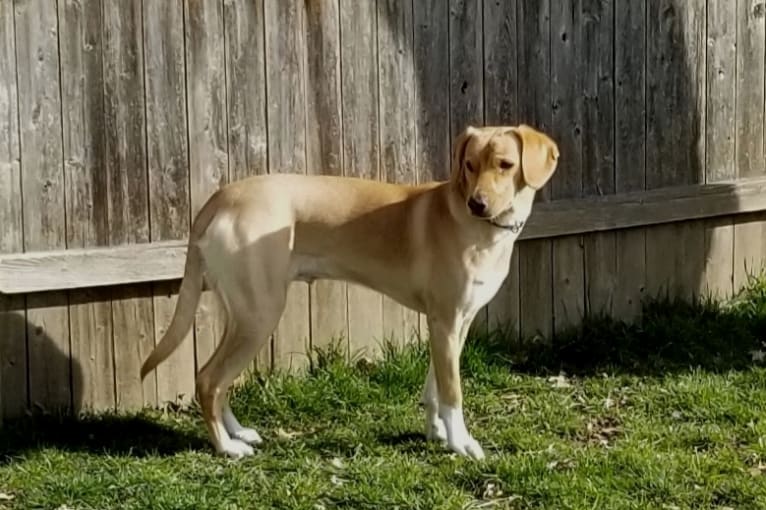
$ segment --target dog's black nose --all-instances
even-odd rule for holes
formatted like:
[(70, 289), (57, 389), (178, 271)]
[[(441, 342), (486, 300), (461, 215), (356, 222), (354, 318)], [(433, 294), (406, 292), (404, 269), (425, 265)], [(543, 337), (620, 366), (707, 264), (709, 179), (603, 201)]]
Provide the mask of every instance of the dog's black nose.
[(487, 208), (487, 204), (486, 200), (483, 196), (479, 195), (480, 196), (472, 196), (468, 201), (468, 206), (472, 213), (477, 216), (484, 216), (486, 212)]

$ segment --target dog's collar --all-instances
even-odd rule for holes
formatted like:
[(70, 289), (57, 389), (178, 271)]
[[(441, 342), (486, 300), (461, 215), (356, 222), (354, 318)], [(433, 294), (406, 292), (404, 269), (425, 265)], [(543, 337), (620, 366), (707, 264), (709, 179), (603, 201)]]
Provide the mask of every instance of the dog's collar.
[(508, 230), (515, 234), (517, 234), (521, 231), (525, 224), (525, 221), (519, 220), (507, 225), (500, 224), (493, 220), (489, 218), (488, 222), (494, 226), (501, 229)]

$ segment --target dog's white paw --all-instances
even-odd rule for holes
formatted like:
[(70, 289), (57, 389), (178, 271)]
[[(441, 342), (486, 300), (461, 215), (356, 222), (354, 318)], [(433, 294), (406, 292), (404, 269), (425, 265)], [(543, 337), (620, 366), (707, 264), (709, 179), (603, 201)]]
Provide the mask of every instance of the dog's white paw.
[(439, 412), (440, 418), (443, 420), (447, 435), (447, 444), (449, 448), (457, 454), (470, 457), (477, 460), (482, 460), (485, 456), (483, 450), (479, 444), (469, 433), (466, 427), (461, 409), (447, 406), (441, 406)]
[(220, 454), (225, 455), (233, 459), (239, 459), (243, 457), (254, 455), (254, 449), (249, 444), (237, 439), (231, 439), (223, 444), (219, 452)]
[(485, 458), (485, 455), (481, 446), (472, 436), (468, 436), (458, 441), (448, 441), (449, 448), (457, 454), (470, 457), (476, 460), (481, 460)]
[(428, 419), (426, 425), (426, 439), (429, 441), (439, 442), (443, 442), (447, 440), (447, 433), (446, 428), (443, 422), (438, 416), (431, 419)]
[(261, 444), (263, 441), (261, 437), (255, 429), (243, 427), (239, 429), (232, 432), (231, 435), (232, 437), (248, 444)]

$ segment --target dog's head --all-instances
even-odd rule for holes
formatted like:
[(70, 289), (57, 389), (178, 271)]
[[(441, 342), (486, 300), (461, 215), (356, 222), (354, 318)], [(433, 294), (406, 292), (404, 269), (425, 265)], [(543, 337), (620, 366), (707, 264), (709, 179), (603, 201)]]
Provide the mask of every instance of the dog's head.
[(460, 195), (464, 200), (469, 213), (482, 219), (492, 219), (511, 210), (514, 206), (514, 200), (519, 192), (526, 188), (538, 190), (551, 178), (557, 166), (559, 151), (555, 142), (545, 134), (527, 125), (502, 127), (468, 127), (456, 138), (452, 162), (451, 181)]

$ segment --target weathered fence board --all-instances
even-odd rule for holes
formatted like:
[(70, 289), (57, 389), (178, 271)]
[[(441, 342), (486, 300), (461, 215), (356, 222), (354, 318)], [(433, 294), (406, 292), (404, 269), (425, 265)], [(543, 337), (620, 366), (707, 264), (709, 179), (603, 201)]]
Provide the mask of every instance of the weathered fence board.
[[(491, 125), (507, 124), (509, 119), (519, 118), (519, 112), (517, 88), (520, 84), (518, 70), (517, 10), (515, 2), (498, 2), (491, 0), (484, 0), (483, 5), (483, 30), (484, 74), (483, 87), (485, 123)], [(487, 307), (487, 324), (490, 329), (508, 325), (514, 334), (518, 335), (520, 322), (519, 311), (520, 302), (519, 287), (519, 265), (518, 250), (514, 250), (512, 257), (508, 276), (494, 299)]]
[[(226, 92), (229, 179), (233, 181), (257, 174), (268, 173), (268, 143), (266, 119), (266, 96), (264, 14), (263, 0), (236, 0), (223, 3), (223, 16)], [(197, 363), (199, 368), (207, 360), (223, 334), (225, 317), (222, 303), (212, 291), (205, 291), (202, 296), (196, 322), (195, 333)], [(254, 366), (266, 369), (271, 366), (271, 348), (267, 346), (257, 355)]]
[[(378, 87), (376, 13), (374, 2), (341, 1), (340, 6), (342, 115), (344, 129), (343, 134), (343, 156), (345, 175), (380, 179), (379, 160), (379, 134)], [(348, 284), (348, 311), (350, 348), (352, 354), (370, 355), (375, 352), (383, 338), (382, 296), (356, 284)]]
[[(735, 157), (736, 143), (736, 82), (737, 48), (737, 25), (736, 2), (713, 0), (708, 2), (707, 26), (706, 119), (705, 183), (736, 179)], [(715, 219), (704, 221), (705, 253), (705, 272), (701, 284), (702, 293), (725, 297), (733, 292), (732, 280), (733, 262), (733, 223), (731, 219)]]
[[(646, 169), (646, 17), (646, 3), (629, 0), (615, 0), (615, 142), (615, 193), (642, 191), (645, 187)], [(645, 229), (638, 228), (616, 232), (615, 290), (612, 311), (616, 316), (628, 319), (636, 317), (640, 313), (641, 301), (646, 284)]]
[[(737, 0), (736, 95), (735, 119), (736, 125), (736, 177), (766, 175), (766, 157), (764, 143), (766, 128), (763, 109), (757, 106), (764, 104), (764, 52), (766, 25), (763, 4)], [(763, 221), (765, 216), (756, 214), (742, 218), (738, 218), (734, 220), (733, 284), (735, 289), (745, 284), (750, 273), (758, 271), (763, 256), (765, 229)]]
[[(705, 6), (703, 0), (688, 1), (664, 0), (657, 2), (649, 2), (647, 62), (647, 187), (651, 189), (676, 184), (704, 183), (705, 117)], [(701, 221), (690, 225), (673, 225), (658, 227), (647, 232), (646, 246), (648, 291), (652, 295), (668, 292), (671, 296), (690, 297), (699, 293), (699, 287), (704, 261), (704, 229)]]
[[(558, 143), (563, 157), (557, 171), (551, 179), (551, 195), (553, 199), (569, 199), (583, 196), (583, 115), (584, 107), (581, 89), (584, 81), (583, 28), (584, 21), (581, 0), (562, 0), (551, 2), (551, 59), (552, 131), (558, 134)], [(584, 241), (580, 235), (553, 240), (553, 303), (554, 329), (559, 331), (579, 322), (585, 311), (584, 252)]]
[[(582, 12), (583, 84), (584, 98), (582, 124), (582, 144), (583, 194), (599, 196), (615, 193), (615, 104), (614, 81), (614, 0), (583, 1)], [(611, 315), (616, 289), (617, 236), (615, 232), (602, 232), (583, 237), (584, 277), (584, 312), (592, 314), (606, 313)]]
[[(100, 4), (93, 1), (80, 2), (66, 1), (58, 4), (61, 69), (61, 109), (62, 113), (67, 247), (101, 246), (108, 242), (106, 201), (99, 199), (107, 194), (107, 180), (104, 172), (105, 154), (103, 103), (103, 76)], [(72, 377), (73, 401), (76, 407), (105, 409), (116, 406), (115, 398), (111, 307), (108, 294), (100, 289), (85, 291), (73, 291), (69, 295), (70, 344), (73, 370), (78, 374)]]
[[(0, 253), (23, 252), (23, 222), (22, 215), (19, 131), (16, 50), (14, 24), (14, 10), (11, 2), (0, 2)], [(27, 378), (25, 296), (0, 296), (0, 416), (16, 416), (21, 414), (27, 405)]]
[[(187, 100), (185, 81), (184, 7), (182, 1), (173, 0), (165, 2), (144, 2), (143, 23), (146, 99), (147, 159), (149, 182), (150, 231), (153, 242), (188, 237), (190, 208), (190, 154), (196, 156), (204, 148), (204, 154), (215, 153), (193, 132), (195, 114), (199, 115), (198, 97), (209, 97), (207, 91)], [(194, 345), (191, 331), (182, 344), (157, 371), (157, 391), (159, 403), (176, 402), (179, 394), (183, 394), (187, 402), (194, 392)], [(154, 344), (161, 340), (169, 325), (175, 308), (178, 285), (174, 282), (159, 282), (153, 285)], [(200, 61), (188, 58), (190, 73), (194, 78), (188, 82), (203, 87), (203, 78), (194, 74)], [(200, 35), (201, 28), (194, 15), (190, 15), (187, 22), (191, 33)], [(209, 166), (195, 158), (191, 170)], [(187, 147), (187, 124), (191, 145)], [(190, 117), (187, 121), (187, 103)]]
[[(307, 173), (306, 148), (306, 50), (303, 28), (305, 21), (304, 3), (296, 0), (288, 0), (283, 2), (264, 2), (264, 18), (266, 26), (279, 26), (280, 30), (267, 30), (265, 45), (266, 50), (267, 110), (269, 141), (269, 169), (271, 173), (284, 172)], [(309, 293), (305, 283), (293, 283), (288, 292), (286, 309), (275, 334), (275, 340), (272, 347), (273, 364), (278, 367), (299, 368), (306, 364), (305, 350), (310, 341)]]
[[(525, 83), (518, 87), (519, 116), (524, 122), (544, 131), (551, 130), (551, 45), (550, 0), (519, 0), (518, 5), (518, 69), (525, 69)], [(553, 291), (552, 240), (542, 240), (518, 245), (520, 274), (520, 330), (523, 335), (529, 336), (540, 334), (547, 337), (553, 332)], [(550, 184), (538, 194), (538, 202), (549, 199), (550, 195)]]
[[(410, 59), (414, 68), (415, 80), (416, 105), (415, 136), (415, 161), (418, 183), (448, 179), (450, 168), (450, 88), (449, 25), (449, 2), (442, 0), (413, 0), (413, 51)], [(427, 327), (425, 316), (421, 314), (419, 328), (421, 338), (427, 339)]]
[[(24, 166), (35, 171), (22, 171), (23, 237), (25, 250), (65, 248), (66, 239), (60, 84), (59, 79), (58, 24), (56, 4), (43, 2), (15, 4), (17, 75), (19, 90), (26, 92), (19, 95), (19, 108), (21, 159)], [(71, 386), (60, 381), (70, 381), (69, 317), (65, 292), (30, 296), (27, 300), (27, 347), (31, 405), (68, 409), (71, 403)]]
[[(104, 78), (104, 130), (106, 141), (106, 162), (105, 169), (108, 179), (108, 196), (109, 244), (144, 243), (150, 240), (148, 181), (146, 162), (146, 136), (142, 7), (139, 2), (104, 2), (103, 7), (102, 39)], [(112, 312), (115, 366), (120, 368), (115, 372), (117, 405), (121, 408), (136, 408), (157, 402), (157, 374), (152, 374), (141, 382), (138, 369), (154, 345), (154, 313), (150, 287), (118, 287), (113, 293)]]
[[(378, 29), (377, 37), (380, 125), (380, 178), (388, 182), (407, 183), (417, 183), (417, 168), (415, 164), (415, 138), (414, 134), (416, 103), (416, 91), (414, 70), (407, 56), (412, 55), (413, 41), (413, 6), (411, 0), (380, 0), (377, 4)], [(387, 296), (383, 296), (382, 320), (383, 328), (383, 339), (395, 342), (407, 342), (419, 332), (419, 318), (417, 313), (399, 304)]]
[[(307, 110), (307, 139), (308, 165), (318, 173), (333, 175), (343, 175), (343, 137), (341, 111), (340, 36), (339, 0), (323, 0), (306, 4), (307, 12), (306, 27), (307, 47), (314, 49), (308, 53), (308, 76), (306, 106)], [(311, 334), (312, 348), (326, 348), (330, 342), (343, 340), (348, 341), (347, 287), (345, 283), (328, 281), (317, 281), (311, 288)]]

